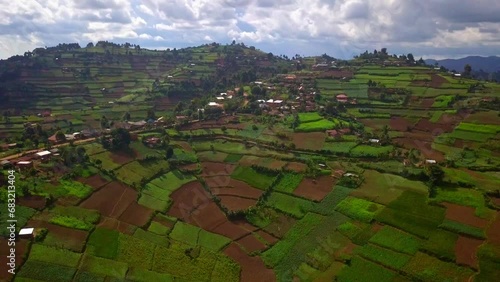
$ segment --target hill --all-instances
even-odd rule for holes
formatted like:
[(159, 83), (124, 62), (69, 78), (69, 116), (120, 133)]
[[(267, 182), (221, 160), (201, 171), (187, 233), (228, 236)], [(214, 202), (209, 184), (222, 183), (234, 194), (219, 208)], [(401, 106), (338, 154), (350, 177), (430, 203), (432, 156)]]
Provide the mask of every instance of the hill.
[(456, 59), (446, 59), (440, 60), (428, 59), (424, 61), (429, 65), (433, 65), (437, 62), (439, 66), (443, 66), (450, 70), (455, 70), (459, 72), (463, 71), (465, 65), (468, 64), (471, 66), (473, 71), (477, 71), (482, 70), (489, 73), (498, 72), (500, 71), (500, 57), (496, 56), (483, 57), (479, 56), (469, 56), (464, 58)]

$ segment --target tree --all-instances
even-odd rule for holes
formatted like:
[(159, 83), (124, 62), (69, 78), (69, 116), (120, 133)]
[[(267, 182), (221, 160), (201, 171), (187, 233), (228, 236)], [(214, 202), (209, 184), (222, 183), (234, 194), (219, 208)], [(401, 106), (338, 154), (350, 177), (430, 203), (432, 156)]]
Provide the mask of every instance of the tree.
[(167, 149), (166, 156), (167, 159), (169, 159), (173, 157), (174, 153), (174, 151), (172, 147), (170, 145)]
[(413, 62), (415, 61), (414, 57), (412, 53), (409, 53), (407, 56), (408, 61)]
[(443, 179), (445, 174), (443, 170), (439, 165), (435, 164), (432, 164), (427, 167), (426, 168), (426, 173), (429, 179), (428, 186), (429, 184), (429, 197), (435, 197), (437, 191), (435, 186), (441, 183)]
[(61, 131), (57, 131), (55, 136), (57, 141), (59, 142), (63, 142), (67, 140), (66, 139), (65, 134)]
[(131, 116), (129, 112), (126, 112), (123, 116), (122, 120), (123, 119), (125, 121), (127, 121), (131, 119)]
[(257, 96), (260, 95), (262, 90), (261, 89), (259, 86), (254, 86), (253, 88), (252, 86), (251, 92), (252, 94)]
[(472, 71), (472, 67), (468, 64), (467, 63), (464, 67), (464, 75), (466, 76), (470, 76)]
[(150, 108), (147, 112), (146, 120), (147, 120), (154, 119), (152, 120), (156, 119), (155, 112), (151, 109)]
[(131, 141), (131, 137), (129, 132), (126, 129), (122, 128), (118, 128), (116, 129), (115, 129), (111, 132), (112, 140), (110, 145), (112, 150), (117, 150), (129, 148), (128, 147)]

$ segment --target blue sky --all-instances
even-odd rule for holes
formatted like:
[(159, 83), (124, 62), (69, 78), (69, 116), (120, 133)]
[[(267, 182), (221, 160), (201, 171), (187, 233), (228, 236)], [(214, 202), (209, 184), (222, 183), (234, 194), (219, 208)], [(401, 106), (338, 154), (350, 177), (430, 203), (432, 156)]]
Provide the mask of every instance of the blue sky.
[(39, 47), (76, 42), (83, 46), (90, 42), (105, 40), (121, 43), (128, 42), (152, 49), (179, 48), (213, 42), (228, 43), (235, 40), (274, 54), (298, 55), (317, 55), (325, 53), (340, 58), (349, 58), (361, 52), (386, 47), (391, 54), (413, 53), (415, 57), (434, 58), (455, 58), (470, 55), (499, 55), (500, 45), (500, 0), (453, 1), (449, 0), (406, 1), (388, 0), (310, 0), (306, 1), (292, 0), (146, 0), (142, 1), (116, 0), (34, 0), (14, 1), (0, 0), (0, 55), (1, 59)]

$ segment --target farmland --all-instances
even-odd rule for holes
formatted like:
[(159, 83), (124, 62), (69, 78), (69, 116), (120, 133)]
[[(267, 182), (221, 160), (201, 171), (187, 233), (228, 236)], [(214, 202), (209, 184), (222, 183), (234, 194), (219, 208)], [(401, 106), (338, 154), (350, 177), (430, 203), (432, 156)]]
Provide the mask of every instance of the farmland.
[[(208, 44), (196, 47), (156, 51), (102, 42), (85, 48), (55, 47), (38, 53), (0, 62), (0, 95), (5, 95), (0, 124), (2, 171), (0, 178), (0, 203), (9, 203), (9, 169), (16, 177), (16, 228), (34, 227), (35, 235), (17, 240), (18, 274), (0, 273), (0, 281), (446, 281), (493, 281), (499, 275), (500, 247), (500, 178), (498, 85), (459, 77), (405, 58), (366, 54), (345, 62), (324, 56), (289, 59), (239, 44), (228, 45)], [(1, 211), (1, 244), (8, 243), (7, 214)], [(2, 265), (8, 253), (0, 247)]]

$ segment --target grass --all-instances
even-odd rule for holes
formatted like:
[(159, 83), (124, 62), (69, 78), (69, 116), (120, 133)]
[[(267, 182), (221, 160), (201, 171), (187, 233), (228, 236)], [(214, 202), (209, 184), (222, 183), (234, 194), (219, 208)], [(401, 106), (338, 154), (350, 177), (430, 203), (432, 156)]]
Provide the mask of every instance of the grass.
[(487, 209), (484, 197), (482, 192), (474, 189), (466, 188), (455, 188), (453, 189), (438, 187), (436, 196), (429, 201), (436, 203), (448, 202), (460, 205), (472, 207), (476, 208), (476, 215), (480, 216), (483, 212)]
[(169, 274), (165, 273), (160, 273), (144, 269), (137, 268), (133, 267), (135, 268), (130, 268), (130, 270), (128, 271), (126, 276), (127, 280), (142, 282), (170, 282), (174, 281), (174, 277)]
[(274, 181), (277, 176), (270, 174), (266, 174), (260, 173), (251, 167), (243, 166), (238, 166), (233, 172), (231, 176), (232, 178), (243, 181), (256, 188), (263, 190), (269, 188)]
[(29, 260), (34, 260), (52, 264), (55, 264), (63, 266), (72, 267), (76, 268), (82, 255), (82, 254), (69, 251), (70, 250), (61, 249), (47, 246), (38, 244), (33, 244), (31, 248), (29, 256)]
[(140, 228), (137, 228), (133, 235), (133, 236), (142, 240), (148, 241), (160, 246), (168, 247), (170, 244), (168, 238), (162, 235), (159, 235), (149, 231), (146, 231)]
[(393, 151), (394, 147), (392, 145), (386, 146), (375, 146), (363, 145), (359, 145), (355, 147), (350, 151), (350, 155), (354, 157), (377, 157), (381, 156), (386, 155)]
[(486, 236), (484, 230), (458, 222), (446, 219), (445, 219), (441, 225), (438, 227), (460, 234), (467, 235), (478, 238), (482, 239), (486, 239)]
[(219, 251), (230, 243), (231, 241), (230, 239), (221, 235), (209, 232), (202, 229), (201, 229), (198, 235), (198, 240), (197, 244), (202, 247), (215, 252)]
[(434, 123), (438, 122), (441, 117), (443, 113), (442, 111), (437, 111), (433, 112), (433, 114), (430, 120), (430, 121)]
[(315, 204), (311, 211), (323, 215), (330, 215), (336, 212), (333, 207), (337, 206), (340, 202), (346, 198), (352, 191), (352, 189), (338, 185), (336, 185), (330, 193), (319, 203)]
[(338, 124), (338, 122), (333, 122), (329, 120), (323, 119), (321, 120), (304, 123), (300, 123), (298, 127), (294, 131), (301, 132), (306, 132), (323, 131), (328, 130), (334, 128), (334, 126)]
[(396, 227), (423, 238), (428, 238), (431, 233), (441, 224), (445, 216), (445, 209), (440, 207), (432, 206), (428, 205), (426, 201), (426, 195), (411, 191), (405, 191), (396, 200), (388, 204), (387, 207), (377, 214), (375, 218), (379, 221)]
[(403, 269), (403, 270), (419, 280), (428, 281), (467, 281), (474, 273), (474, 271), (468, 268), (460, 267), (452, 263), (444, 262), (436, 258), (420, 252), (418, 252)]
[(354, 256), (349, 267), (344, 267), (337, 277), (337, 281), (376, 281), (392, 281), (396, 274), (396, 273), (382, 266), (375, 263), (369, 261), (358, 256)]
[(381, 230), (376, 233), (369, 241), (371, 243), (399, 252), (412, 255), (416, 253), (419, 249), (420, 241), (415, 237), (402, 231), (389, 226), (384, 226)]
[(70, 228), (78, 229), (83, 230), (88, 230), (92, 229), (94, 225), (92, 224), (76, 218), (67, 216), (62, 216), (56, 215), (49, 220), (49, 222), (54, 224)]
[(323, 216), (312, 213), (307, 213), (304, 217), (293, 226), (286, 234), (282, 240), (277, 243), (272, 247), (263, 253), (261, 257), (267, 266), (273, 267), (277, 265), (280, 261), (286, 258), (289, 252), (294, 245), (300, 240), (310, 232), (319, 224), (320, 224), (323, 218)]
[[(17, 220), (16, 225), (16, 226), (20, 227), (25, 226), (28, 221), (36, 212), (36, 210), (31, 208), (19, 205), (18, 204), (15, 208), (15, 219)], [(4, 212), (2, 210), (2, 213), (0, 213), (0, 236), (4, 236), (7, 238), (10, 234), (7, 228), (10, 224), (10, 223), (6, 220), (11, 219), (8, 212)], [(5, 211), (7, 209), (6, 205), (1, 204), (5, 207)]]
[(89, 196), (93, 191), (91, 187), (84, 184), (76, 181), (66, 180), (60, 180), (60, 185), (55, 189), (57, 189), (56, 196), (64, 196), (68, 195), (75, 196), (79, 198), (85, 198)]
[(489, 133), (484, 133), (471, 131), (467, 131), (461, 130), (456, 128), (453, 132), (448, 135), (449, 137), (461, 139), (466, 140), (481, 142), (484, 142), (489, 139), (494, 137), (496, 135)]
[(80, 266), (80, 270), (86, 271), (92, 273), (98, 274), (99, 275), (112, 277), (120, 279), (124, 279), (128, 269), (128, 265), (126, 263), (120, 262), (113, 260), (102, 258), (89, 255), (85, 255), (82, 259)]
[(461, 122), (456, 128), (456, 129), (464, 131), (469, 131), (488, 134), (495, 134), (499, 132), (500, 132), (500, 125), (483, 124), (471, 123)]
[(169, 172), (147, 183), (141, 193), (138, 203), (152, 209), (160, 211), (165, 212), (169, 206), (171, 201), (170, 198), (171, 193), (172, 193), (183, 185), (192, 181), (196, 180), (196, 178), (190, 175), (185, 175), (180, 172), (176, 170), (176, 171)]
[(56, 206), (51, 210), (49, 211), (53, 214), (59, 215), (60, 216), (64, 216), (76, 218), (81, 220), (87, 223), (94, 224), (95, 224), (99, 221), (100, 217), (100, 216), (99, 212), (95, 210), (91, 210), (74, 206)]
[(75, 276), (73, 280), (75, 282), (101, 282), (105, 281), (105, 277), (85, 271), (78, 271)]
[(410, 261), (411, 257), (410, 255), (404, 254), (397, 252), (371, 244), (367, 244), (361, 248), (357, 249), (353, 252), (367, 259), (381, 264), (392, 269), (400, 269), (406, 265)]
[(318, 121), (323, 119), (322, 115), (321, 117), (317, 112), (309, 112), (307, 113), (299, 113), (298, 115), (300, 123), (306, 123), (311, 122)]
[(295, 190), (302, 180), (304, 176), (302, 175), (304, 174), (290, 173), (284, 173), (281, 177), (277, 184), (274, 186), (274, 190), (277, 191), (287, 193), (291, 193)]
[(98, 227), (93, 231), (89, 237), (87, 245), (87, 252), (92, 255), (104, 258), (113, 259), (117, 257), (118, 252), (118, 248), (119, 242), (118, 243), (119, 236), (119, 232), (115, 230), (111, 230)]
[(347, 197), (341, 202), (337, 205), (335, 209), (340, 212), (354, 219), (367, 223), (371, 222), (376, 214), (381, 211), (383, 206), (366, 200), (352, 197)]
[(310, 201), (297, 197), (277, 192), (273, 192), (267, 199), (266, 206), (274, 208), (287, 214), (297, 218), (301, 218), (309, 211), (313, 209), (314, 203)]
[(192, 246), (196, 246), (198, 242), (198, 235), (201, 229), (198, 227), (178, 221), (174, 226), (174, 227), (169, 235), (169, 237), (180, 242), (182, 242)]
[(351, 149), (357, 146), (357, 143), (355, 142), (325, 142), (323, 146), (323, 150), (327, 150), (334, 153), (348, 153), (352, 150)]
[(236, 163), (245, 155), (239, 154), (229, 154), (224, 160), (225, 163)]
[(46, 263), (33, 260), (28, 260), (23, 266), (20, 271), (16, 274), (16, 280), (18, 280), (17, 278), (21, 278), (36, 279), (40, 281), (51, 281), (58, 282), (67, 281), (71, 281), (76, 271), (76, 268), (72, 268), (70, 267), (53, 264)]
[(119, 235), (119, 239), (117, 256), (115, 260), (126, 263), (128, 265), (144, 269), (150, 269), (152, 266), (152, 261), (156, 245), (151, 242), (146, 240), (142, 240), (138, 238), (120, 233)]
[(153, 220), (148, 228), (148, 231), (160, 235), (166, 235), (169, 233), (170, 229), (170, 228), (158, 222), (154, 221)]
[(421, 249), (422, 249), (433, 254), (437, 257), (442, 259), (454, 261), (456, 257), (455, 256), (455, 244), (459, 237), (457, 234), (444, 230), (440, 229), (436, 229), (430, 236), (428, 240), (421, 245)]
[(454, 97), (455, 96), (445, 95), (441, 95), (437, 97), (436, 97), (434, 102), (431, 107), (436, 108), (448, 107), (451, 102), (453, 101)]

